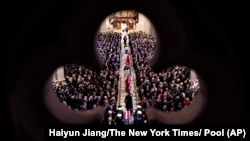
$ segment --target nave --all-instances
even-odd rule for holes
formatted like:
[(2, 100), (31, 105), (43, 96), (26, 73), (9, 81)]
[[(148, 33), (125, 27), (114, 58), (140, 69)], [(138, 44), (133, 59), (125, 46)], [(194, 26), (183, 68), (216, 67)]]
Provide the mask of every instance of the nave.
[(177, 112), (182, 110), (192, 102), (199, 87), (198, 81), (195, 77), (195, 73), (189, 68), (182, 66), (174, 66), (157, 74), (153, 72), (147, 62), (149, 57), (154, 55), (156, 40), (153, 36), (144, 32), (132, 32), (122, 31), (120, 32), (103, 32), (98, 35), (96, 44), (99, 52), (104, 63), (103, 69), (98, 73), (82, 65), (72, 64), (68, 64), (63, 67), (65, 78), (66, 79), (61, 82), (54, 83), (54, 87), (58, 96), (60, 101), (65, 104), (68, 108), (78, 111), (84, 111), (93, 109), (99, 106), (105, 106), (103, 124), (110, 125), (120, 125), (143, 124), (148, 124), (147, 115), (145, 109), (149, 107), (153, 107), (164, 112)]

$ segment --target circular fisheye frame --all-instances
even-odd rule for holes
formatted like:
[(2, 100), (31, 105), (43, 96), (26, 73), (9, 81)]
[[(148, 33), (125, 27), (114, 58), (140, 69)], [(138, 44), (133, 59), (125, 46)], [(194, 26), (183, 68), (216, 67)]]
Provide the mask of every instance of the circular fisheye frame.
[(147, 114), (146, 110), (150, 107), (166, 113), (171, 113), (184, 110), (193, 102), (197, 95), (200, 87), (199, 80), (195, 71), (185, 66), (176, 65), (156, 73), (152, 70), (149, 64), (156, 51), (158, 42), (156, 32), (148, 18), (144, 15), (134, 10), (122, 10), (110, 14), (101, 24), (98, 32), (96, 36), (95, 45), (96, 54), (102, 63), (101, 70), (97, 72), (83, 65), (77, 64), (67, 64), (60, 67), (53, 73), (51, 83), (53, 87), (53, 92), (56, 96), (58, 101), (66, 108), (77, 112), (90, 111), (95, 111), (99, 107), (104, 107), (104, 111), (101, 111), (100, 115), (103, 115), (102, 120), (102, 124), (113, 125), (117, 125), (148, 124)]

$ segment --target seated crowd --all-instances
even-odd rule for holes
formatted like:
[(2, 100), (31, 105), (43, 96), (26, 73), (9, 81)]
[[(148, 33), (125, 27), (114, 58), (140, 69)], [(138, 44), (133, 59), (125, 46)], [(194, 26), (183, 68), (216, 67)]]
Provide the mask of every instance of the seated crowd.
[(116, 102), (118, 91), (119, 72), (120, 62), (120, 42), (121, 34), (116, 33), (107, 32), (109, 33), (101, 33), (97, 38), (97, 47), (104, 61), (104, 65), (102, 70), (98, 73), (82, 65), (70, 64), (64, 65), (65, 83), (60, 83), (54, 87), (57, 95), (58, 95), (60, 101), (62, 102), (70, 108), (74, 110), (84, 111), (87, 110), (92, 109), (100, 105), (105, 106), (111, 106), (116, 108)]
[(153, 55), (155, 48), (156, 44), (156, 40), (152, 36), (147, 34), (143, 32), (138, 32), (129, 34), (130, 42), (132, 50), (134, 67), (136, 74), (136, 84), (138, 88), (138, 93), (143, 108), (147, 108), (149, 106), (154, 107), (163, 111), (166, 112), (180, 111), (187, 105), (191, 103), (199, 88), (198, 81), (197, 79), (191, 79), (190, 75), (191, 69), (187, 67), (181, 66), (173, 66), (173, 67), (158, 73), (153, 72), (148, 63), (147, 64), (147, 59)]
[(183, 109), (187, 105), (191, 103), (199, 88), (198, 81), (190, 78), (191, 68), (180, 66), (174, 66), (168, 70), (164, 70), (160, 73), (154, 73), (148, 64), (147, 59), (153, 56), (156, 45), (156, 39), (152, 36), (143, 32), (128, 33), (130, 47), (134, 69), (136, 74), (136, 78), (137, 92), (140, 99), (140, 103), (134, 113), (127, 113), (124, 107), (119, 106), (117, 107), (118, 86), (120, 75), (120, 71), (121, 37), (121, 33), (113, 32), (104, 32), (106, 33), (101, 33), (97, 36), (96, 45), (100, 55), (104, 63), (102, 70), (100, 72), (96, 72), (85, 66), (74, 64), (64, 64), (65, 82), (54, 85), (55, 91), (60, 101), (73, 110), (82, 111), (89, 110), (101, 105), (106, 107), (105, 110), (103, 123), (110, 125), (125, 125), (132, 119), (126, 117), (132, 117), (133, 124), (145, 124), (146, 116), (145, 109), (150, 106), (166, 112), (178, 111)]

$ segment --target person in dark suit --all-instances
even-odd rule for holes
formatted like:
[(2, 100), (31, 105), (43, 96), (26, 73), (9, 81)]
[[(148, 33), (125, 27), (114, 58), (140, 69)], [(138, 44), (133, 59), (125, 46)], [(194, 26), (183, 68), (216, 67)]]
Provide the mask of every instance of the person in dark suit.
[(112, 117), (110, 117), (112, 116), (108, 117), (107, 121), (104, 122), (105, 125), (115, 125), (115, 122), (114, 122)]
[(126, 44), (127, 42), (127, 37), (125, 36), (123, 37), (124, 45), (128, 45)]
[(132, 99), (131, 93), (128, 93), (125, 98), (126, 109), (131, 111), (132, 112), (133, 112), (133, 108)]

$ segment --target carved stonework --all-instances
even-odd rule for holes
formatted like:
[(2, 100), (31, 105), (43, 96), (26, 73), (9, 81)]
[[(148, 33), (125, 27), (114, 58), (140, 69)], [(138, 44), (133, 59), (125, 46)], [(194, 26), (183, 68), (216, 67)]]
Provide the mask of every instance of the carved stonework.
[(121, 29), (121, 23), (125, 23), (126, 24), (128, 29), (131, 30), (129, 29), (134, 29), (135, 23), (138, 23), (139, 21), (138, 16), (138, 12), (137, 12), (133, 10), (122, 10), (124, 11), (119, 11), (112, 13), (109, 17), (109, 21), (112, 26), (113, 24), (113, 28), (119, 30)]

